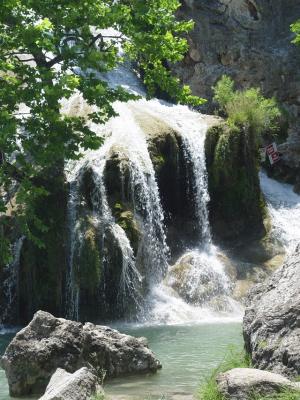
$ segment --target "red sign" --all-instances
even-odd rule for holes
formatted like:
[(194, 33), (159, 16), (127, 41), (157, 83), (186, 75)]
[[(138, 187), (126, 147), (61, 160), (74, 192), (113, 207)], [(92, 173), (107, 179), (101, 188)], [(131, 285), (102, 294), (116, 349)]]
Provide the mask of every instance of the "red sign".
[(272, 165), (280, 160), (280, 157), (277, 148), (276, 143), (272, 143), (266, 147), (266, 152), (269, 158), (270, 164)]

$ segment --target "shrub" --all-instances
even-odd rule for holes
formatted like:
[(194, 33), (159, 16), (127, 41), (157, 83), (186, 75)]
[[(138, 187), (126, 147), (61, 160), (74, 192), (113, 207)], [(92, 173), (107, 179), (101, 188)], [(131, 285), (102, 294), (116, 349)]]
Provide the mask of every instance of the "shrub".
[(263, 132), (275, 132), (279, 127), (279, 121), (281, 113), (276, 101), (274, 98), (265, 98), (261, 93), (260, 89), (252, 88), (240, 91), (234, 89), (234, 82), (229, 76), (223, 76), (213, 89), (214, 93), (214, 99), (219, 105), (221, 110), (226, 113), (228, 119), (227, 121), (229, 126), (238, 127), (245, 127), (256, 136), (258, 140)]

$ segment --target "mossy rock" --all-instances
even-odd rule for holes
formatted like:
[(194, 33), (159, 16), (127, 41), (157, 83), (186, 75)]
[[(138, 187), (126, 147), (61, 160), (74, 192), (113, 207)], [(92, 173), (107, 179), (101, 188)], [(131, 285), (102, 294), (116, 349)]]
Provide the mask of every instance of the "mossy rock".
[(258, 174), (259, 170), (257, 150), (252, 133), (245, 128), (230, 128), (224, 123), (212, 127), (208, 130), (205, 145), (205, 149), (207, 165), (210, 200), (210, 213), (212, 226), (214, 234), (220, 239), (225, 240), (230, 240), (247, 236), (255, 237), (259, 238), (264, 236), (266, 232), (263, 221), (266, 214), (266, 209), (264, 199), (261, 192)]
[(97, 237), (97, 233), (94, 227), (90, 226), (85, 232), (80, 247), (80, 251), (78, 259), (75, 266), (75, 275), (77, 283), (81, 289), (88, 291), (93, 295), (99, 286), (101, 280), (102, 274), (102, 263), (99, 251), (99, 240)]
[(138, 250), (140, 240), (142, 235), (138, 225), (137, 221), (134, 217), (133, 212), (129, 210), (125, 210), (120, 203), (116, 203), (114, 210), (114, 214), (117, 222), (122, 228), (124, 230), (136, 255)]

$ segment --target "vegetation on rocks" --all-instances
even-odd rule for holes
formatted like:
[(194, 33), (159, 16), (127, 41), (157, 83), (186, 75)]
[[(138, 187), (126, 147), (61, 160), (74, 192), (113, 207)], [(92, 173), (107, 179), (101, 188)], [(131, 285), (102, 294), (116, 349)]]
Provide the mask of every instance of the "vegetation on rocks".
[(264, 233), (263, 219), (264, 215), (264, 204), (259, 185), (258, 172), (260, 163), (259, 148), (261, 141), (261, 135), (266, 132), (275, 131), (278, 126), (278, 120), (281, 114), (275, 99), (267, 99), (262, 96), (259, 89), (248, 89), (243, 91), (235, 90), (233, 80), (224, 75), (214, 88), (215, 100), (219, 105), (221, 113), (227, 117), (226, 123), (222, 123), (212, 128), (208, 131), (206, 142), (206, 154), (209, 179), (209, 189), (212, 201), (211, 202), (212, 216), (216, 234), (224, 239), (250, 233), (261, 237)]

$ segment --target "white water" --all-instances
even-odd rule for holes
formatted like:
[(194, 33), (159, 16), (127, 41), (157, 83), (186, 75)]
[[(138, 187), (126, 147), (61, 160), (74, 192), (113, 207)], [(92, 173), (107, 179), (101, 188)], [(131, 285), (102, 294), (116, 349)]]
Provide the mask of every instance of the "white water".
[[(209, 306), (188, 304), (171, 289), (163, 279), (168, 270), (168, 251), (164, 226), (164, 217), (154, 171), (147, 146), (147, 134), (136, 118), (136, 114), (153, 117), (178, 132), (182, 136), (184, 156), (192, 172), (189, 183), (195, 210), (195, 224), (199, 236), (198, 249), (194, 249), (195, 260), (190, 277), (191, 290), (197, 290), (199, 282), (211, 267), (217, 290), (226, 295), (227, 311), (228, 317), (236, 316), (240, 317), (240, 313), (235, 304), (229, 307), (230, 299), (230, 286), (223, 266), (217, 258), (216, 251), (211, 242), (207, 204), (209, 200), (205, 162), (204, 144), (207, 127), (204, 117), (184, 106), (176, 106), (155, 99), (148, 102), (143, 98), (137, 101), (132, 101), (126, 104), (116, 103), (114, 107), (119, 116), (111, 119), (104, 127), (89, 124), (93, 130), (106, 138), (103, 146), (96, 152), (87, 152), (82, 160), (73, 167), (69, 177), (71, 188), (69, 206), (70, 245), (69, 286), (68, 306), (74, 317), (79, 317), (79, 291), (73, 279), (73, 254), (82, 239), (78, 230), (77, 216), (78, 198), (78, 183), (84, 167), (91, 167), (96, 178), (95, 185), (97, 189), (98, 205), (95, 210), (95, 219), (100, 218), (102, 224), (113, 227), (121, 247), (124, 258), (122, 280), (123, 288), (139, 291), (139, 285), (132, 284), (131, 280), (135, 275), (137, 284), (143, 278), (151, 288), (150, 293), (139, 316), (142, 321), (157, 323), (177, 323), (223, 317), (227, 313), (210, 310)], [(134, 208), (134, 217), (139, 221), (142, 229), (142, 239), (136, 260), (124, 231), (115, 223), (108, 205), (103, 177), (104, 168), (111, 149), (120, 153), (128, 160), (130, 191)], [(105, 78), (113, 88), (119, 85), (139, 95), (144, 95), (144, 89), (133, 72), (124, 65), (108, 74)], [(85, 115), (89, 110), (80, 97), (76, 96), (64, 105), (64, 112)], [(143, 277), (139, 276), (138, 270), (144, 270)]]
[(300, 196), (293, 192), (293, 189), (291, 185), (281, 183), (270, 178), (263, 172), (260, 173), (260, 181), (262, 190), (266, 199), (268, 208), (272, 223), (272, 234), (274, 238), (284, 245), (288, 254), (294, 250), (296, 246), (300, 241)]
[(7, 279), (4, 281), (3, 286), (4, 295), (6, 300), (6, 307), (4, 311), (0, 317), (0, 329), (4, 323), (7, 319), (7, 318), (12, 311), (13, 306), (16, 299), (17, 292), (18, 272), (20, 261), (21, 252), (23, 243), (26, 237), (22, 236), (14, 243), (12, 251), (13, 261), (6, 267)]
[(209, 222), (207, 205), (209, 201), (204, 146), (206, 134), (208, 128), (207, 124), (202, 118), (201, 114), (191, 111), (187, 106), (172, 106), (163, 102), (155, 101), (151, 101), (147, 106), (147, 112), (151, 113), (159, 117), (180, 134), (183, 140), (183, 149), (186, 163), (191, 166), (192, 172), (191, 183), (191, 188), (192, 196), (196, 211), (196, 224), (198, 225), (199, 239), (199, 246), (206, 247), (208, 251), (210, 250), (211, 236)]

